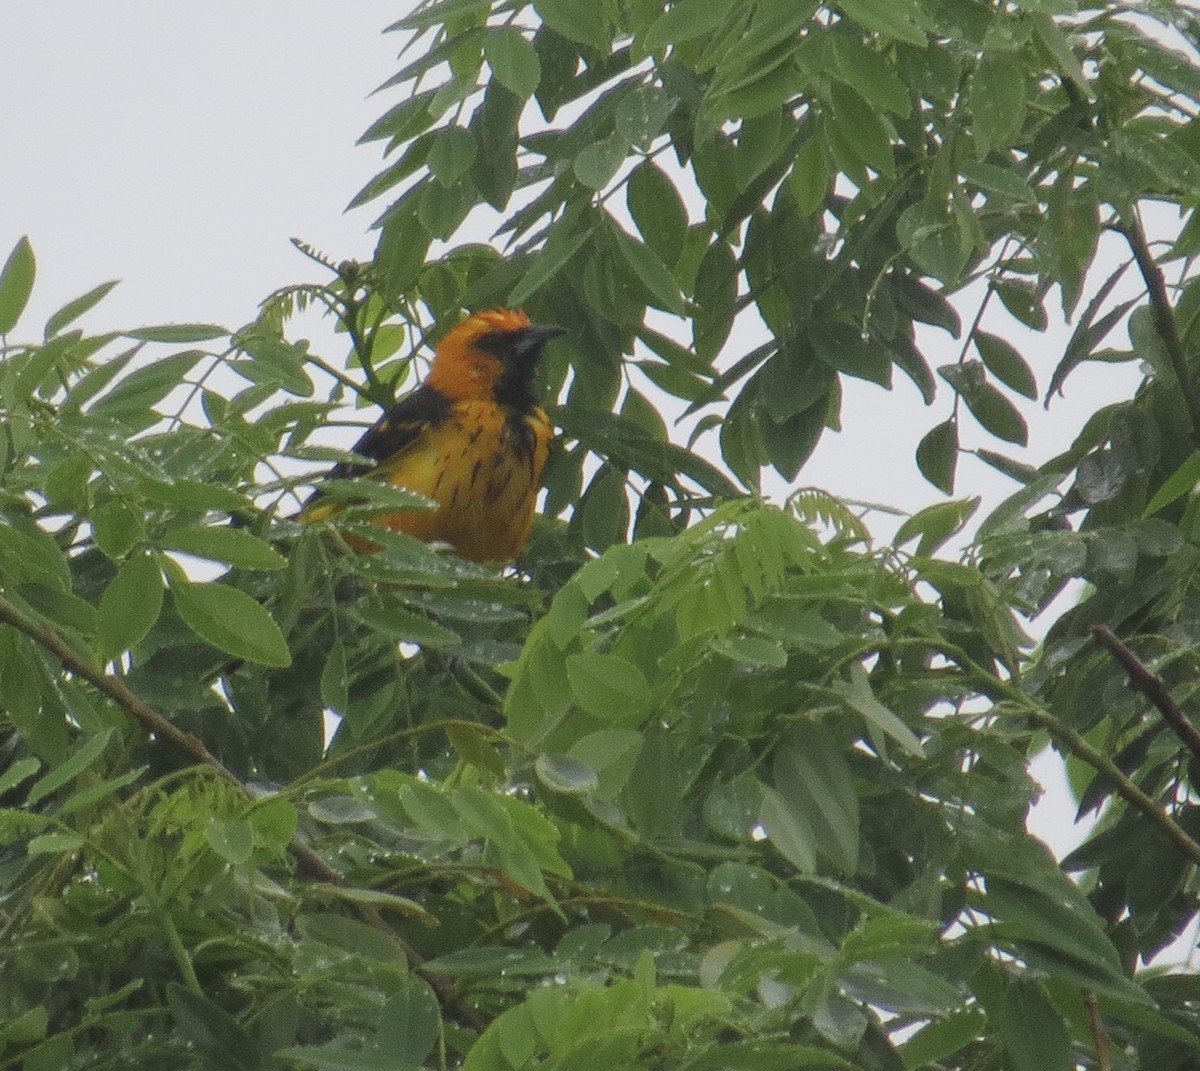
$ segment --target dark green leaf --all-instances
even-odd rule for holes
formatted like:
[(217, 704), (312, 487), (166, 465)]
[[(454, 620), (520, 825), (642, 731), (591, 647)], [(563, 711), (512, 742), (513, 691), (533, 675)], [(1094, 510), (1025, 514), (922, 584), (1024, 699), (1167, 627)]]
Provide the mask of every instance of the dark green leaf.
[(1016, 348), (1010, 343), (1000, 337), (977, 330), (973, 339), (987, 369), (1008, 387), (1027, 398), (1037, 399), (1038, 393), (1036, 381), (1027, 363)]
[(100, 759), (115, 731), (109, 728), (88, 739), (68, 757), (58, 763), (30, 787), (26, 796), (26, 805), (32, 807), (45, 798), (90, 768)]
[(970, 96), (971, 111), (974, 118), (974, 134), (980, 159), (986, 158), (993, 148), (1007, 148), (1020, 130), (1025, 112), (1024, 67), (1008, 53), (985, 53), (972, 78)]
[(1016, 1071), (1071, 1071), (1076, 1065), (1071, 1053), (1070, 1039), (1062, 1017), (1047, 997), (1041, 985), (1033, 980), (1013, 979), (1006, 985), (1002, 1001), (996, 1006), (988, 1006), (989, 1021), (994, 1019), (999, 1030), (1000, 1038)]
[(818, 724), (808, 724), (797, 729), (775, 753), (774, 770), (774, 788), (798, 814), (802, 814), (812, 831), (817, 851), (845, 875), (853, 874), (857, 870), (859, 850), (859, 806), (852, 776), (841, 747), (833, 736)]
[(650, 160), (646, 160), (631, 172), (626, 191), (629, 210), (644, 240), (667, 267), (673, 267), (679, 260), (687, 230), (687, 214), (682, 199), (671, 180)]
[(158, 619), (162, 607), (164, 586), (159, 565), (146, 554), (137, 554), (124, 561), (99, 602), (97, 625), (97, 644), (102, 659), (109, 660), (140, 643)]
[(658, 307), (680, 316), (684, 315), (685, 307), (674, 278), (652, 248), (627, 234), (615, 226), (613, 230), (616, 235), (623, 255), (638, 277), (656, 300)]
[(1181, 465), (1167, 478), (1146, 506), (1142, 514), (1144, 518), (1150, 517), (1185, 494), (1190, 494), (1200, 481), (1200, 451), (1193, 451)]
[(953, 494), (958, 453), (958, 443), (957, 424), (953, 419), (938, 425), (925, 435), (917, 447), (916, 456), (918, 467), (925, 478), (946, 495)]
[(789, 178), (789, 184), (800, 212), (805, 215), (811, 215), (823, 207), (827, 196), (831, 174), (828, 159), (823, 141), (819, 136), (814, 135), (806, 139), (797, 152)]
[(396, 639), (435, 649), (453, 647), (461, 644), (461, 637), (450, 629), (428, 618), (393, 604), (382, 606), (365, 606), (356, 612), (368, 625), (382, 630)]

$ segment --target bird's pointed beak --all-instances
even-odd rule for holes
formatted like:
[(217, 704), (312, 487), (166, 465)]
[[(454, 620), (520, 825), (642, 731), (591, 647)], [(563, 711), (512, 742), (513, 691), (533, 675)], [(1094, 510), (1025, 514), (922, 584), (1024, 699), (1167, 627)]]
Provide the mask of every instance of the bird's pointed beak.
[(557, 325), (545, 325), (535, 324), (525, 328), (520, 332), (518, 347), (523, 352), (529, 354), (538, 352), (549, 340), (567, 333), (567, 329)]

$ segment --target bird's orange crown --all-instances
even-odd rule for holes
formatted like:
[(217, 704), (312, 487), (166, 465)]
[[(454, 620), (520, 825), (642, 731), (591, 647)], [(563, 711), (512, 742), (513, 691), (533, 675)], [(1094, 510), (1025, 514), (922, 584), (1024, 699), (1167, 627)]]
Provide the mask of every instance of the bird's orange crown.
[(452, 400), (490, 399), (496, 382), (504, 370), (501, 360), (476, 344), (487, 335), (515, 332), (531, 326), (531, 321), (524, 311), (497, 308), (474, 313), (448, 331), (437, 347), (434, 360), (425, 382)]

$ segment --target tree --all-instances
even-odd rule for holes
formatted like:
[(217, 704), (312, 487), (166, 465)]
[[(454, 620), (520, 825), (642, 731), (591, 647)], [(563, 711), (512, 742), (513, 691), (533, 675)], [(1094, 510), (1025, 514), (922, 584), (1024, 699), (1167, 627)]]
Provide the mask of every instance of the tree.
[[(1146, 966), (1195, 918), (1200, 841), (1195, 683), (1200, 290), (1192, 274), (1200, 164), (1195, 15), (1187, 6), (921, 0), (803, 2), (431, 0), (398, 24), (413, 57), (392, 81), (402, 97), (368, 132), (395, 160), (357, 199), (388, 199), (372, 264), (324, 262), (324, 279), (271, 295), (245, 329), (178, 324), (90, 336), (74, 326), (109, 290), (102, 285), (51, 316), (39, 342), (7, 341), (0, 373), (4, 420), (0, 547), (0, 666), (5, 762), (0, 778), (0, 1066), (220, 1068), (849, 1068), (1182, 1069), (1197, 1066), (1200, 988), (1194, 974)], [(313, 465), (347, 457), (313, 436), (348, 405), (386, 404), (413, 379), (423, 347), (464, 310), (502, 302), (572, 327), (545, 373), (564, 442), (549, 471), (545, 515), (516, 571), (501, 575), (369, 525), (372, 515), (412, 500), (359, 480), (335, 524), (289, 520)], [(971, 518), (971, 500), (945, 500), (907, 520), (892, 547), (878, 547), (847, 505), (813, 490), (772, 506), (753, 495), (765, 464), (791, 480), (839, 410), (842, 376), (889, 384), (894, 365), (932, 396), (939, 376), (961, 405), (923, 439), (915, 463), (949, 495), (968, 419), (1002, 442), (1023, 442), (1026, 419), (1012, 397), (1053, 393), (1082, 361), (1136, 361), (1147, 370), (1136, 396), (1094, 414), (1069, 451), (1035, 469), (977, 449), (1019, 486), (980, 526), (961, 561), (937, 553)], [(1048, 740), (1065, 755), (1082, 812), (1101, 812), (1095, 833), (1060, 865), (1023, 827), (1034, 789), (1025, 765)], [(35, 278), (31, 245), (19, 243), (0, 276), (0, 336), (14, 335)], [(336, 360), (288, 339), (289, 316), (313, 304), (337, 318), (348, 352)], [(1033, 362), (1009, 338), (1012, 320), (1041, 331), (1055, 303), (1074, 331), (1056, 363)], [(1035, 648), (1022, 625), (1077, 579), (1084, 593)], [(925, 357), (929, 327), (955, 337), (963, 357), (934, 374)], [(502, 248), (454, 243), (464, 220), (491, 212)], [(659, 409), (679, 398), (693, 439), (674, 444)], [(758, 317), (768, 341), (740, 353), (736, 321)], [(1180, 212), (1153, 241), (1142, 219), (1150, 205)], [(348, 553), (343, 534), (381, 543), (376, 555)], [(198, 557), (218, 566), (213, 581), (184, 566)], [(714, 430), (719, 462), (697, 452)]]

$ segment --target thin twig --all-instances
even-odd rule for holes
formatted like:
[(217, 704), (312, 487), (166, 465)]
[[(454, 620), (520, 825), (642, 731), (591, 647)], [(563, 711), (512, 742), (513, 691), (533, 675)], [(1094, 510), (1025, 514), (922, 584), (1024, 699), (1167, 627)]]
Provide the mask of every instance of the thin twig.
[(1144, 228), (1135, 210), (1123, 215), (1116, 228), (1127, 240), (1147, 287), (1156, 331), (1165, 349), (1188, 413), (1193, 441), (1200, 445), (1200, 404), (1171, 306), (1164, 275), (1151, 252)]
[(1018, 686), (996, 677), (960, 648), (952, 644), (938, 644), (938, 651), (956, 663), (977, 683), (981, 692), (995, 700), (1002, 698), (1009, 700), (1017, 709), (1017, 713), (1038, 728), (1045, 730), (1057, 744), (1084, 762), (1110, 781), (1116, 794), (1155, 823), (1184, 857), (1200, 866), (1200, 844), (1117, 766), (1113, 759), (1097, 749), (1079, 733), (1043, 708), (1040, 703)]
[(1200, 760), (1200, 732), (1172, 697), (1166, 682), (1147, 667), (1134, 652), (1104, 625), (1099, 624), (1092, 627), (1092, 633), (1097, 642), (1112, 654), (1125, 670), (1133, 688), (1148, 698), (1159, 711), (1171, 729), (1197, 760)]
[[(90, 683), (132, 717), (152, 737), (160, 739), (196, 762), (214, 771), (223, 779), (237, 788), (248, 799), (255, 798), (245, 784), (212, 754), (198, 737), (183, 731), (154, 710), (130, 689), (121, 678), (110, 675), (63, 639), (54, 629), (31, 618), (0, 594), (0, 623), (8, 624), (50, 652), (68, 672)], [(449, 983), (439, 975), (421, 970), (423, 957), (392, 929), (376, 909), (369, 905), (355, 905), (362, 919), (388, 936), (402, 950), (410, 965), (432, 988), (446, 1013), (466, 1028), (482, 1033), (487, 1024), (475, 1010), (451, 992)], [(342, 887), (348, 885), (344, 875), (330, 867), (298, 834), (289, 844), (289, 851), (297, 862), (300, 872), (320, 881)]]
[(241, 782), (211, 753), (199, 738), (183, 731), (157, 713), (127, 687), (120, 678), (109, 675), (71, 646), (53, 629), (28, 617), (4, 596), (0, 594), (0, 623), (7, 623), (49, 651), (71, 673), (90, 683), (129, 714), (151, 735), (162, 739), (197, 762), (213, 769), (229, 782), (240, 786)]
[(1097, 1064), (1096, 1071), (1111, 1071), (1111, 1063), (1109, 1054), (1110, 1040), (1102, 1020), (1094, 991), (1086, 988), (1081, 992), (1088, 1013), (1092, 1032), (1097, 1054)]

